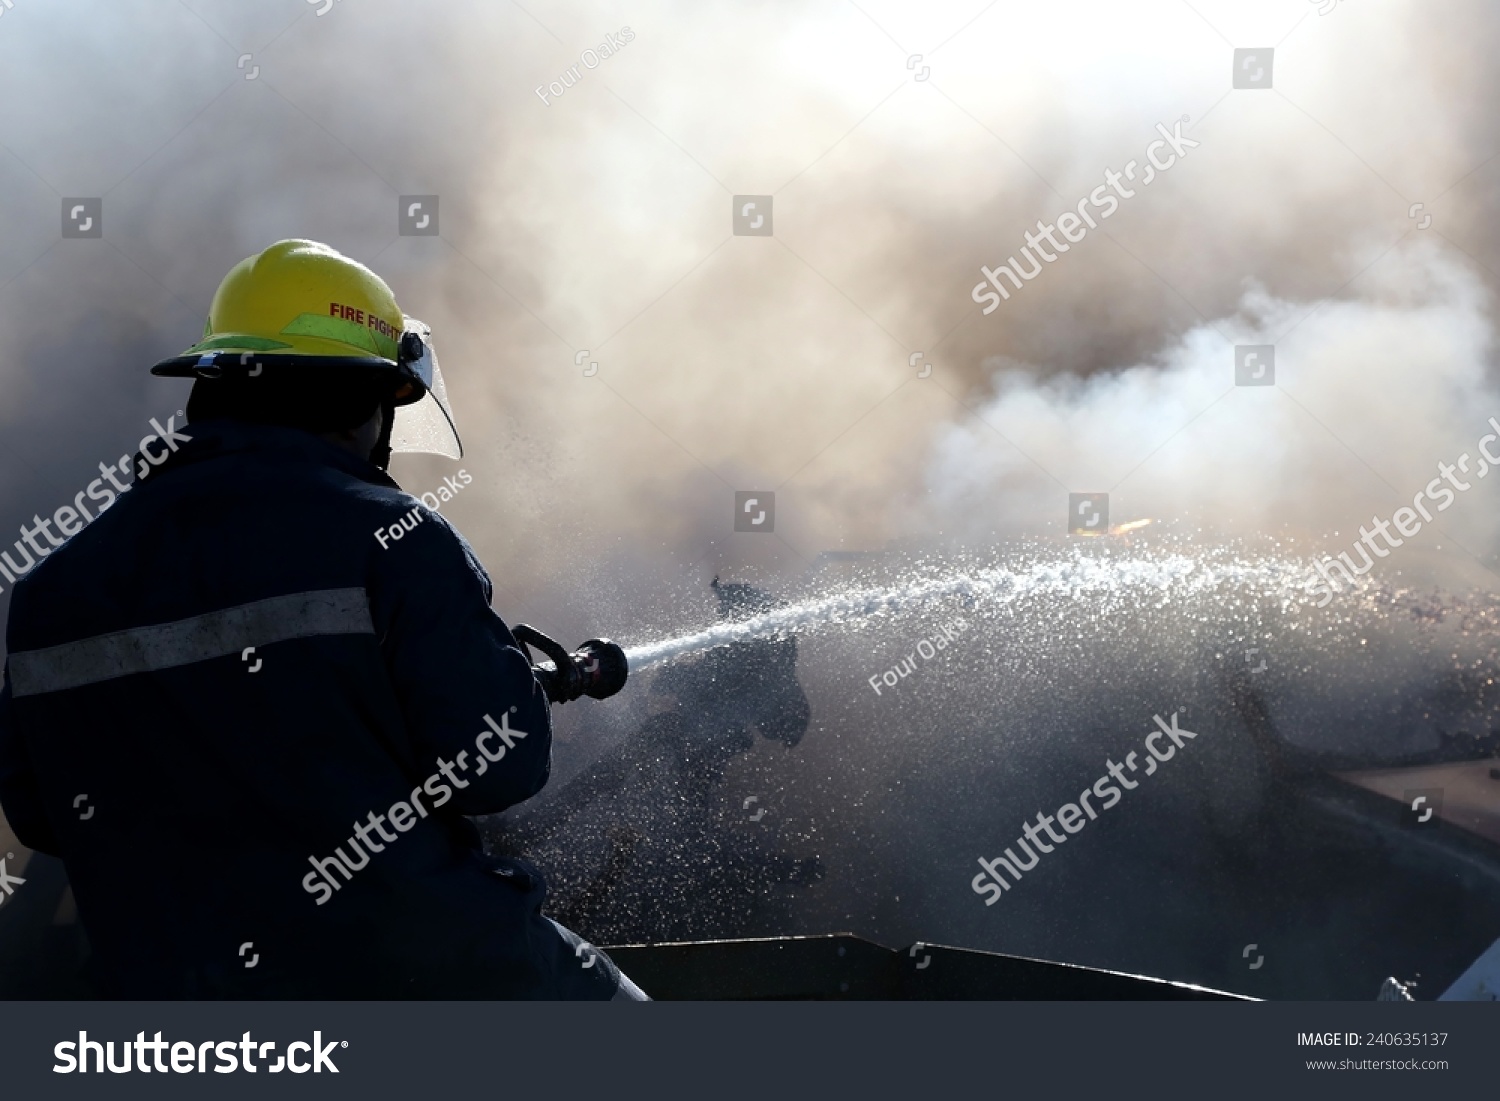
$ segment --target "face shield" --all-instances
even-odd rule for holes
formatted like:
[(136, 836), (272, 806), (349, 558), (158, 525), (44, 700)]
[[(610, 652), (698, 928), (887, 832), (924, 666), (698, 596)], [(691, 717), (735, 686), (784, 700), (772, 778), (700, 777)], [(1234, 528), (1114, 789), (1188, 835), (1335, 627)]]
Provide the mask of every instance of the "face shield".
[(390, 437), (390, 451), (433, 453), (456, 459), (463, 456), (462, 446), (448, 401), (435, 350), (432, 344), (430, 326), (407, 316), (400, 346), (399, 367), (425, 388), (425, 394), (414, 403), (396, 406)]

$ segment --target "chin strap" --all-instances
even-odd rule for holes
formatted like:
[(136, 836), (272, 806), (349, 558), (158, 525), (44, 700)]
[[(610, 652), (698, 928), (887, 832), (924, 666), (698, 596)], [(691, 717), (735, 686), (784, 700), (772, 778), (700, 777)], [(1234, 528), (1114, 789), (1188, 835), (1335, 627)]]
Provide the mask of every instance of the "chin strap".
[(394, 424), (395, 406), (393, 399), (387, 399), (382, 405), (382, 429), (378, 440), (371, 452), (369, 461), (382, 471), (387, 471), (392, 454), (390, 443)]

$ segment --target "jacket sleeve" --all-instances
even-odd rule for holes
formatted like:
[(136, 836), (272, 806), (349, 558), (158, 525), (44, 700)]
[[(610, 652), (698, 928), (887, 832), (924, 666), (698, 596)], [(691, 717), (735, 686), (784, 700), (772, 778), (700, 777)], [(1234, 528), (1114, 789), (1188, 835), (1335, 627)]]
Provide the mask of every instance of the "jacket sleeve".
[(423, 521), (398, 544), (376, 555), (370, 589), (376, 632), (424, 777), (437, 776), (429, 793), (440, 795), (442, 785), (454, 790), (450, 807), (468, 815), (495, 813), (531, 797), (546, 784), (551, 764), (550, 704), (506, 623), (491, 609), (492, 583), (467, 543), (439, 514), (425, 510)]
[(16, 725), (7, 663), (5, 684), (0, 690), (0, 807), (9, 826), (24, 846), (54, 856), (62, 856), (60, 847), (45, 815), (24, 738)]

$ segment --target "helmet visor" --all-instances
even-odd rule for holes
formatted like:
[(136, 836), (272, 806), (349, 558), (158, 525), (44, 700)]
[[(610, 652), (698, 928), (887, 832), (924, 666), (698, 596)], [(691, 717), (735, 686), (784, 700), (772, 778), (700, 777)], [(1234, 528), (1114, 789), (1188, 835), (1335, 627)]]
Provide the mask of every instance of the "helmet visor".
[(422, 384), (425, 394), (417, 402), (396, 407), (390, 444), (392, 452), (405, 453), (415, 452), (439, 454), (454, 459), (463, 458), (462, 445), (449, 404), (435, 349), (430, 341), (430, 329), (419, 320), (406, 318), (406, 331), (417, 333), (421, 338), (421, 352), (418, 357), (400, 364), (403, 370)]

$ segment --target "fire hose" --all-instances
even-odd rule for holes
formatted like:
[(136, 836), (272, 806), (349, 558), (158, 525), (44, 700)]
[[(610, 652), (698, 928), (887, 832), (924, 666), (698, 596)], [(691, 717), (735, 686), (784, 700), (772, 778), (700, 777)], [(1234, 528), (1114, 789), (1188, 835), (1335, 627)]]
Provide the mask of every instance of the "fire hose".
[(526, 624), (518, 624), (511, 630), (529, 660), (533, 660), (529, 647), (534, 647), (550, 660), (533, 662), (532, 670), (551, 703), (562, 704), (586, 695), (596, 699), (603, 699), (615, 694), (623, 688), (628, 675), (628, 662), (621, 647), (607, 639), (589, 639), (571, 654), (559, 643), (539, 630)]

